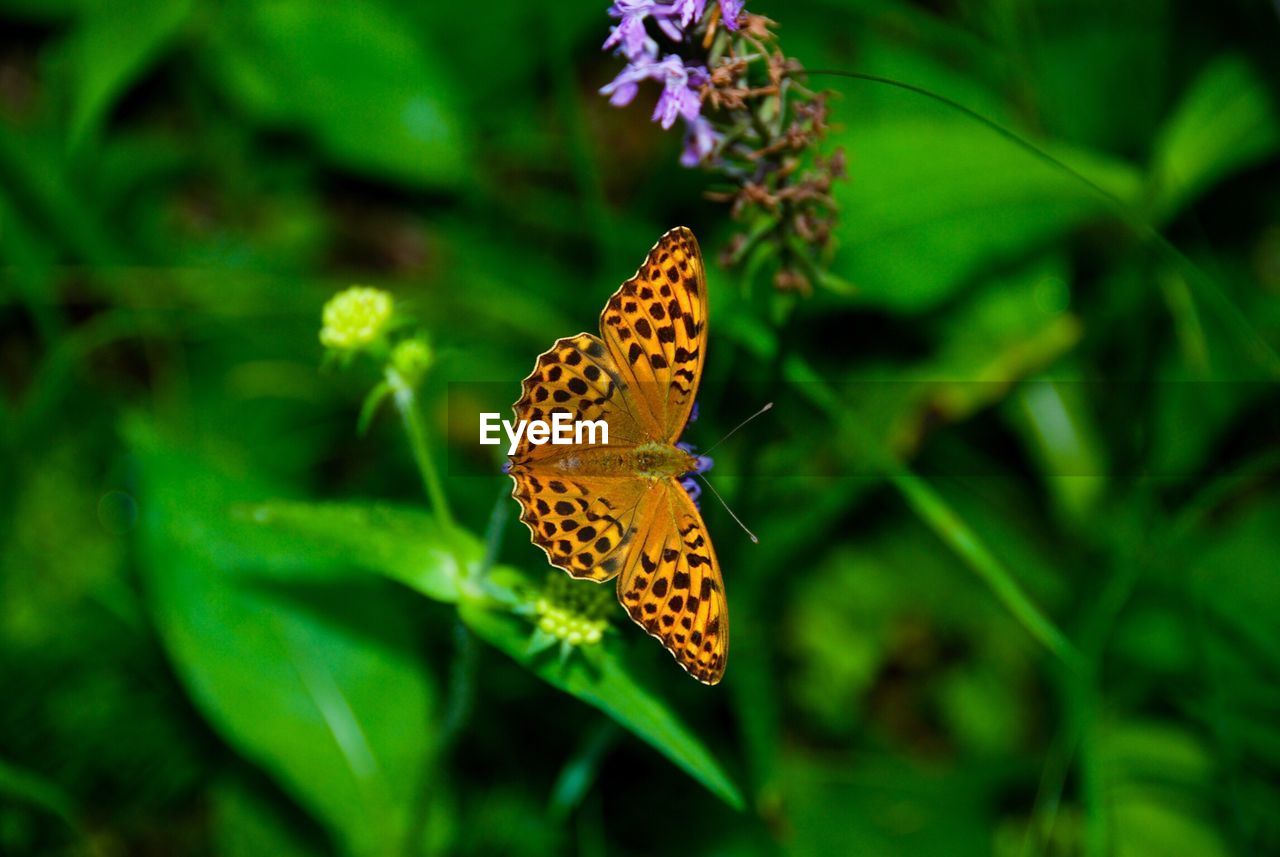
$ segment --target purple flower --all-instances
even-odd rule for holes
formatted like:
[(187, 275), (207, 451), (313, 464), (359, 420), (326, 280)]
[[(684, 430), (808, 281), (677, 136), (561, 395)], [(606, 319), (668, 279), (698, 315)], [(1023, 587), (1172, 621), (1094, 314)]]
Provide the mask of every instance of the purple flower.
[[(707, 161), (724, 137), (701, 113), (701, 89), (710, 80), (706, 66), (684, 62), (677, 53), (668, 53), (661, 61), (658, 40), (647, 23), (651, 20), (665, 37), (677, 45), (686, 41), (686, 29), (703, 19), (709, 0), (669, 0), (666, 4), (653, 0), (614, 0), (608, 14), (618, 20), (603, 45), (603, 49), (613, 49), (627, 58), (627, 64), (610, 83), (600, 89), (614, 106), (626, 106), (634, 100), (642, 80), (655, 80), (663, 85), (651, 118), (669, 130), (679, 117), (685, 121), (684, 147), (679, 161), (687, 168)], [(737, 29), (737, 18), (744, 8), (745, 0), (717, 0), (729, 29)]]
[(665, 130), (670, 128), (678, 116), (690, 123), (699, 117), (701, 105), (700, 87), (708, 78), (706, 70), (700, 66), (686, 67), (679, 57), (673, 54), (659, 62), (647, 59), (634, 60), (625, 67), (612, 82), (601, 88), (600, 93), (610, 96), (610, 102), (616, 106), (624, 106), (630, 103), (637, 93), (639, 81), (650, 79), (663, 82), (663, 91), (655, 107), (653, 119), (660, 122)]
[(664, 15), (662, 16), (655, 16), (655, 20), (658, 26), (667, 37), (670, 40), (677, 43), (683, 40), (683, 32), (679, 25), (671, 18)]
[(648, 36), (642, 18), (629, 16), (623, 18), (621, 22), (612, 28), (610, 35), (601, 47), (608, 49), (619, 45), (622, 54), (632, 61), (645, 57), (657, 56), (657, 43)]
[(676, 55), (670, 55), (662, 62), (664, 77), (664, 89), (656, 105), (652, 118), (660, 123), (664, 129), (669, 129), (674, 123), (677, 117), (683, 117), (688, 122), (692, 122), (699, 117), (701, 106), (700, 87), (709, 79), (706, 70), (700, 66), (685, 66), (682, 60)]
[[(700, 164), (713, 153), (723, 136), (720, 132), (716, 131), (708, 119), (702, 116), (697, 116), (694, 120), (687, 123), (684, 144), (684, 148), (680, 157), (680, 162), (683, 166), (692, 168)], [(691, 416), (690, 423), (697, 417)]]
[(638, 82), (655, 76), (655, 68), (658, 64), (649, 60), (637, 59), (629, 64), (608, 84), (601, 88), (599, 92), (610, 97), (610, 103), (617, 107), (625, 106), (633, 100), (638, 91)]
[[(704, 455), (698, 455), (696, 461), (694, 469), (681, 477), (681, 483), (695, 505), (700, 508), (699, 500), (701, 495), (701, 486), (694, 477), (698, 474), (708, 472), (714, 465), (713, 459)], [(681, 441), (676, 447), (692, 454), (695, 450), (692, 445)]]
[(723, 20), (727, 28), (732, 31), (736, 31), (738, 27), (737, 21), (745, 6), (745, 0), (719, 0)]
[(615, 0), (609, 11), (609, 15), (621, 20), (602, 47), (608, 49), (620, 44), (623, 55), (631, 61), (642, 55), (652, 57), (657, 55), (657, 44), (648, 36), (645, 26), (645, 19), (652, 17), (668, 38), (676, 42), (682, 41), (683, 31), (670, 19), (674, 13), (674, 6), (665, 6), (653, 0)]
[(691, 22), (701, 21), (705, 8), (706, 0), (675, 0), (670, 7), (671, 12), (679, 16), (681, 28), (687, 28)]

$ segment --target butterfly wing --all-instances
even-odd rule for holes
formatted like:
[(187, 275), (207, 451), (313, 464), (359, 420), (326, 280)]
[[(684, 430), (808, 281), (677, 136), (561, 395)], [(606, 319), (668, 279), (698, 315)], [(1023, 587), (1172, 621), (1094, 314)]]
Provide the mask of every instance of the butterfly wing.
[(666, 232), (650, 251), (643, 266), (611, 296), (600, 318), (601, 336), (640, 427), (650, 439), (676, 443), (687, 421), (698, 389), (706, 348), (707, 294), (703, 262), (698, 243), (690, 230), (681, 226)]
[(700, 513), (680, 483), (673, 479), (653, 484), (642, 499), (635, 519), (641, 524), (633, 534), (630, 550), (625, 555), (617, 583), (619, 599), (636, 623), (662, 642), (684, 669), (701, 682), (712, 685), (719, 683), (726, 667), (729, 632), (727, 606), (719, 564)]
[[(566, 413), (574, 420), (604, 420), (609, 426), (610, 445), (625, 446), (638, 444), (650, 439), (635, 412), (635, 407), (623, 393), (625, 384), (612, 358), (600, 338), (586, 333), (557, 340), (550, 349), (539, 356), (530, 375), (522, 381), (522, 396), (513, 406), (517, 420), (551, 420), (556, 413)], [(527, 462), (554, 457), (565, 452), (567, 447), (549, 444), (533, 445), (523, 436), (512, 457), (515, 462)]]
[(511, 475), (516, 483), (512, 494), (522, 505), (521, 521), (530, 529), (533, 542), (545, 552), (550, 563), (576, 577), (603, 582), (615, 576), (624, 565), (635, 533), (645, 487), (641, 480), (612, 477), (594, 477), (566, 476), (534, 467), (513, 465)]
[[(571, 473), (559, 466), (565, 457), (572, 457), (580, 447), (531, 443), (523, 435), (511, 458), (510, 474), (514, 481), (513, 495), (522, 505), (521, 521), (530, 529), (533, 542), (545, 551), (550, 562), (575, 577), (604, 581), (613, 577), (620, 568), (645, 484), (636, 477), (597, 474)], [(626, 447), (646, 440), (631, 407), (622, 395), (617, 369), (600, 339), (585, 333), (559, 340), (538, 358), (532, 373), (522, 382), (522, 396), (514, 405), (516, 420), (550, 420), (558, 413), (566, 413), (574, 420), (603, 420), (609, 427), (609, 446)]]

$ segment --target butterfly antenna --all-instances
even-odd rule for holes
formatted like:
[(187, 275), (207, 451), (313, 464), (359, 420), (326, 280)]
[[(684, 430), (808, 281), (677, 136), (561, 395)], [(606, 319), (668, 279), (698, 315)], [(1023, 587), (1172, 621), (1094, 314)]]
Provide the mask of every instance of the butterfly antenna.
[[(752, 542), (758, 544), (759, 539), (741, 520), (733, 511), (719, 493), (704, 476), (703, 474), (695, 473), (694, 475), (702, 481), (730, 515), (739, 525), (750, 538)], [(764, 410), (768, 410), (769, 405)]]
[(745, 419), (710, 447), (697, 453), (700, 455), (704, 455), (708, 454), (751, 421), (768, 411), (773, 407), (773, 403), (769, 402), (753, 415)]

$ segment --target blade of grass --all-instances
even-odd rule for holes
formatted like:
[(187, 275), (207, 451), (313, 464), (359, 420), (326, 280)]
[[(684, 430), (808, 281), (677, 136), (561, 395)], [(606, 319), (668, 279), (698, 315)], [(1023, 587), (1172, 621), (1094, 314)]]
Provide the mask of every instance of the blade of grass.
[(980, 578), (1026, 631), (1071, 669), (1077, 670), (1083, 662), (1078, 650), (1026, 594), (1011, 573), (987, 546), (976, 532), (924, 478), (912, 473), (909, 466), (897, 460), (872, 439), (850, 415), (836, 394), (801, 357), (794, 355), (787, 360), (784, 372), (787, 381), (836, 423), (842, 440), (848, 438), (850, 443), (841, 443), (842, 448), (855, 449), (867, 457), (866, 464), (890, 482), (922, 521)]
[(1037, 640), (1068, 666), (1079, 667), (1079, 655), (1065, 636), (1026, 595), (1013, 577), (977, 534), (925, 479), (905, 469), (888, 474), (888, 478), (913, 510), (953, 552), (982, 580), (1016, 620)]

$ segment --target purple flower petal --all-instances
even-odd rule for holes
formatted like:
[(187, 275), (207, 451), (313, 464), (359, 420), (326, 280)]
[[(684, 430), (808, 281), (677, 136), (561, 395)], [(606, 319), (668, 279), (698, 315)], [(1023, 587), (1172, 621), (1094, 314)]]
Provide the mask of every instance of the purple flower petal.
[(652, 118), (660, 123), (664, 129), (669, 129), (674, 123), (677, 117), (682, 117), (687, 121), (692, 121), (699, 115), (701, 106), (701, 97), (695, 85), (696, 81), (706, 80), (706, 70), (699, 66), (686, 67), (681, 59), (675, 55), (670, 55), (657, 66), (659, 73), (652, 75), (663, 80), (664, 89), (655, 107)]
[(682, 486), (696, 507), (700, 509), (701, 486), (696, 480), (690, 477), (686, 477), (681, 480)]
[(633, 80), (624, 78), (625, 72), (609, 84), (601, 88), (600, 93), (609, 96), (611, 105), (620, 107), (625, 106), (633, 100), (638, 91), (638, 84)]
[(722, 17), (727, 28), (732, 31), (736, 31), (738, 27), (737, 21), (745, 6), (745, 0), (719, 0)]
[(603, 45), (603, 49), (615, 48), (631, 62), (656, 59), (657, 53), (657, 43), (649, 36), (642, 19), (629, 16), (612, 28), (610, 36)]
[(678, 24), (673, 19), (662, 17), (664, 18), (655, 18), (658, 26), (666, 36), (674, 42), (678, 43), (683, 41), (684, 35)]
[(663, 69), (664, 64), (643, 58), (634, 60), (630, 63), (608, 84), (600, 89), (600, 93), (610, 96), (610, 102), (616, 106), (624, 106), (630, 103), (637, 93), (639, 81), (654, 78), (662, 79), (665, 73)]
[(670, 7), (672, 13), (679, 15), (681, 27), (687, 28), (690, 23), (700, 21), (705, 10), (706, 0), (677, 0)]

